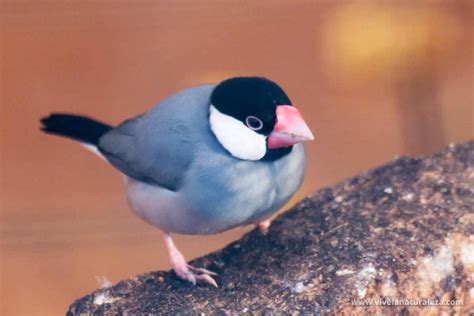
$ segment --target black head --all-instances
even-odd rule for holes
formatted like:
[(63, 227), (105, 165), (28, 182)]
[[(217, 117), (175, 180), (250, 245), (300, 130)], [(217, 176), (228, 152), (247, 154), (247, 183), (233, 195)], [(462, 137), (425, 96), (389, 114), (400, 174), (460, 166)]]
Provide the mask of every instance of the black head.
[(276, 107), (279, 105), (292, 105), (291, 101), (284, 91), (274, 82), (262, 77), (235, 77), (221, 82), (214, 90), (211, 96), (211, 104), (222, 113), (233, 117), (242, 122), (257, 133), (264, 135), (269, 135), (274, 128), (276, 121)]

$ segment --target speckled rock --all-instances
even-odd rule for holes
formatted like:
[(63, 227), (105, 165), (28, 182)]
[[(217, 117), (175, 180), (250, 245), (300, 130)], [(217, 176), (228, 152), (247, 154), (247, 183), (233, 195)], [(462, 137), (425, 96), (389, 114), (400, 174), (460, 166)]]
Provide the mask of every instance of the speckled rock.
[[(69, 315), (86, 314), (111, 315), (130, 314), (215, 314), (256, 313), (361, 314), (373, 313), (384, 314), (470, 314), (474, 313), (474, 141), (463, 144), (450, 146), (439, 153), (420, 159), (403, 157), (333, 187), (324, 189), (303, 200), (292, 209), (276, 219), (265, 236), (254, 230), (221, 250), (193, 261), (195, 265), (206, 267), (219, 273), (219, 289), (208, 286), (193, 286), (176, 278), (173, 272), (150, 272), (94, 292), (74, 302), (68, 311)], [(450, 305), (435, 305), (447, 301)]]

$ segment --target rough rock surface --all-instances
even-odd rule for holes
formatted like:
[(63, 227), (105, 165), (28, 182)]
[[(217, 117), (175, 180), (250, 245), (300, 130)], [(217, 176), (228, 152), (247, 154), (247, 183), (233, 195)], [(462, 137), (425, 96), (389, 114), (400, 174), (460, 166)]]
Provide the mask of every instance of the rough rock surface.
[[(292, 313), (296, 312), (316, 314), (336, 313), (364, 315), (368, 313), (391, 314), (474, 314), (474, 141), (463, 144), (450, 146), (439, 153), (420, 159), (404, 157), (330, 188), (326, 188), (307, 198), (276, 219), (265, 237), (255, 230), (221, 250), (196, 260), (192, 264), (218, 272), (219, 289), (208, 286), (193, 286), (176, 278), (173, 272), (150, 272), (94, 292), (71, 304), (68, 314), (177, 314), (220, 313), (225, 314), (265, 312), (274, 313)], [(356, 306), (356, 299), (375, 299), (380, 298), (450, 300), (462, 300), (462, 306), (377, 306)]]

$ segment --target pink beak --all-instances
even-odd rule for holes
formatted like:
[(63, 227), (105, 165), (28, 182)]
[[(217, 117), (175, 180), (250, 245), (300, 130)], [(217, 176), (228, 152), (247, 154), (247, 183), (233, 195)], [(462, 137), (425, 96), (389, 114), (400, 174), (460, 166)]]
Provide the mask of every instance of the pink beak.
[(276, 108), (277, 121), (274, 128), (274, 129), (267, 139), (267, 146), (271, 149), (286, 147), (305, 141), (309, 141), (314, 140), (314, 137), (308, 126), (303, 119), (301, 114), (295, 107), (287, 105), (281, 105)]

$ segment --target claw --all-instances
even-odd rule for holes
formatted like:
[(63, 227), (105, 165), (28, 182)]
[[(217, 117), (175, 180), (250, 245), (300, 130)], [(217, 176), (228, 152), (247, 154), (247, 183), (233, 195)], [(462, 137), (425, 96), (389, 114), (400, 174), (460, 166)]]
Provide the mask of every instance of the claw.
[(216, 288), (218, 288), (218, 286), (214, 279), (210, 276), (207, 274), (196, 275), (197, 280), (202, 281), (205, 283), (209, 284), (215, 287)]
[(210, 276), (216, 276), (217, 274), (213, 272), (206, 269), (201, 268), (197, 268), (190, 265), (184, 266), (174, 266), (174, 270), (177, 276), (182, 279), (190, 282), (195, 286), (198, 281), (209, 284), (217, 288), (218, 286), (214, 279)]
[(202, 274), (210, 275), (214, 276), (218, 276), (218, 274), (212, 271), (202, 268), (197, 268), (192, 266), (188, 264), (188, 268), (193, 271)]

